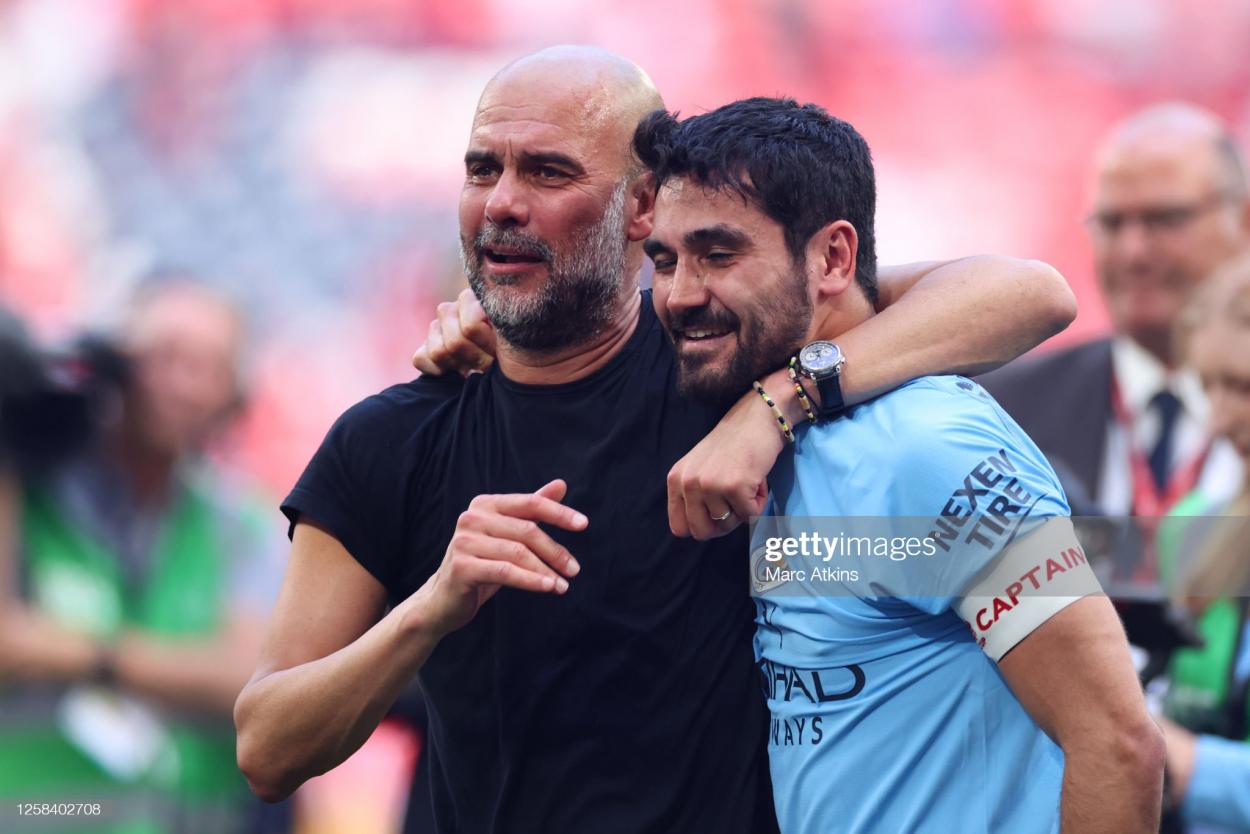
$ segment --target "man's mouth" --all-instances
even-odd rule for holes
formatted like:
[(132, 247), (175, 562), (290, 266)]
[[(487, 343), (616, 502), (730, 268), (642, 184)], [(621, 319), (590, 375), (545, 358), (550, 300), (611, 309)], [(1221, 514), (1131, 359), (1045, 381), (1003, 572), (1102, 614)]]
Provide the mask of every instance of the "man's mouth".
[(733, 332), (733, 328), (693, 328), (680, 331), (680, 334), (683, 339), (691, 341), (704, 341), (719, 338), (728, 335)]
[(511, 250), (500, 248), (483, 248), (482, 253), (484, 259), (494, 264), (532, 264), (541, 263), (545, 260), (538, 254), (521, 250)]

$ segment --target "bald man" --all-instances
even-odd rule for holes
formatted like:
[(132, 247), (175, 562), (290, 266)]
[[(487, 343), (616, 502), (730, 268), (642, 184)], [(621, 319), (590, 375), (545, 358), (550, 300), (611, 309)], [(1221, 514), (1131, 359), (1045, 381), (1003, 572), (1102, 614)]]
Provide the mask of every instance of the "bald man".
[[(645, 74), (631, 63), (597, 50), (561, 46), (521, 60), (500, 71), (482, 93), (469, 137), (460, 207), (460, 241), (467, 279), (498, 333), (498, 359), (484, 375), (425, 376), (367, 399), (340, 417), (284, 505), (294, 532), (288, 573), (262, 661), (236, 706), (240, 764), (257, 794), (273, 800), (348, 757), (366, 738), (418, 670), (429, 702), (431, 771), (436, 821), (442, 832), (765, 832), (776, 830), (766, 763), (767, 717), (754, 662), (744, 529), (709, 542), (675, 537), (668, 531), (666, 476), (673, 464), (711, 430), (726, 410), (682, 398), (673, 353), (638, 278), (655, 192), (629, 147), (639, 117), (662, 103)], [(925, 372), (1002, 362), (1064, 325), (1072, 313), (1062, 281), (1046, 267), (994, 258), (884, 269), (878, 278), (887, 312), (842, 337), (855, 369), (844, 378), (844, 393), (851, 402)], [(771, 467), (782, 442), (772, 415), (757, 400), (748, 410), (738, 451)], [(783, 370), (765, 378), (782, 407), (798, 410)], [(984, 318), (979, 327), (967, 327), (973, 308)]]
[(1087, 223), (1095, 253), (1097, 274), (1113, 324), (1112, 337), (1011, 365), (980, 380), (1069, 478), (1068, 493), (1083, 492), (1093, 506), (1109, 514), (1157, 517), (1194, 486), (1227, 498), (1239, 483), (1240, 462), (1226, 443), (1211, 444), (1205, 430), (1206, 406), (1197, 378), (1177, 365), (1174, 343), (1175, 321), (1191, 293), (1216, 267), (1250, 246), (1250, 199), (1244, 162), (1227, 128), (1211, 113), (1185, 104), (1163, 104), (1139, 111), (1114, 128), (1097, 155), (1093, 210)]

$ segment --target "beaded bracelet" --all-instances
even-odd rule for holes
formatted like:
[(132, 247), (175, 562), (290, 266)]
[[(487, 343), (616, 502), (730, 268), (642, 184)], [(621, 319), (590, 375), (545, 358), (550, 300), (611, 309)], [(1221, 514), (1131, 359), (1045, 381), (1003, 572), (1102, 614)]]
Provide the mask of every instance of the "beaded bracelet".
[(784, 415), (774, 401), (767, 393), (762, 385), (759, 381), (755, 381), (753, 384), (756, 391), (772, 411), (778, 423), (779, 429), (786, 440), (791, 443), (795, 443), (795, 436), (789, 424)]
[(799, 403), (811, 423), (818, 423), (818, 417), (813, 407), (810, 399), (805, 388), (802, 383), (801, 378), (796, 366), (797, 359), (793, 356), (790, 361), (789, 370), (789, 377), (794, 384)]

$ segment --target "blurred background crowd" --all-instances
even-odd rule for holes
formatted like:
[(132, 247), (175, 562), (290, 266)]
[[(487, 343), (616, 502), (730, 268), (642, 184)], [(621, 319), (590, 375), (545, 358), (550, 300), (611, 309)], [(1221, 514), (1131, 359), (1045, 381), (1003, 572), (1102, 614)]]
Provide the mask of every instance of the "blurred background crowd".
[[(133, 832), (258, 831), (365, 833), (398, 830), (420, 746), (419, 715), (386, 725), (352, 761), (275, 809), (239, 803), (228, 711), (248, 674), (281, 575), (285, 528), (276, 508), (334, 418), (353, 401), (412, 373), (408, 363), (439, 303), (465, 285), (457, 257), (455, 212), (468, 127), (480, 87), (507, 60), (553, 42), (596, 43), (646, 67), (671, 108), (690, 114), (743, 96), (784, 94), (819, 103), (856, 126), (872, 146), (879, 176), (878, 247), (884, 263), (995, 252), (1048, 260), (1068, 278), (1081, 303), (1075, 324), (1042, 349), (1099, 368), (1061, 413), (1100, 402), (1082, 425), (1091, 442), (1062, 455), (1063, 436), (1039, 444), (1067, 459), (1069, 482), (1106, 513), (1171, 509), (1202, 475), (1182, 470), (1218, 458), (1204, 510), (1247, 513), (1243, 474), (1250, 433), (1250, 367), (1239, 390), (1235, 369), (1221, 368), (1215, 425), (1195, 376), (1176, 375), (1181, 356), (1132, 357), (1120, 344), (1140, 342), (1100, 289), (1096, 265), (1149, 272), (1151, 262), (1188, 288), (1243, 251), (1250, 234), (1236, 225), (1246, 188), (1205, 167), (1204, 146), (1182, 151), (1198, 178), (1187, 192), (1156, 192), (1153, 204), (1094, 215), (1098, 149), (1115, 123), (1156, 101), (1182, 101), (1205, 107), (1243, 149), (1250, 138), (1250, 1), (1210, 0), (1199, 8), (1174, 0), (753, 0), (581, 2), (565, 0), (0, 0), (0, 309), (0, 394), (25, 403), (0, 412), (4, 432), (26, 439), (57, 428), (55, 448), (9, 444), (0, 496), (0, 798), (61, 800), (68, 780), (152, 823)], [(1222, 657), (1196, 660), (1188, 707), (1198, 734), (1245, 739), (1244, 602), (1230, 601), (1203, 630)], [(1250, 342), (1234, 319), (1210, 354), (1250, 356)], [(1112, 404), (1108, 381), (1128, 367), (1144, 381)], [(1174, 326), (1186, 299), (1178, 294), (1154, 326)], [(1239, 691), (1242, 714), (1232, 725), (1212, 723), (1211, 710), (1229, 714)], [(1156, 505), (1140, 505), (1138, 474), (1152, 482)], [(1120, 437), (1113, 426), (1124, 409), (1140, 418)], [(1240, 310), (1233, 290), (1209, 308)], [(1115, 462), (1119, 454), (1148, 466), (1144, 474)], [(1010, 409), (1012, 379), (993, 387)], [(1211, 430), (1239, 441), (1208, 446)]]

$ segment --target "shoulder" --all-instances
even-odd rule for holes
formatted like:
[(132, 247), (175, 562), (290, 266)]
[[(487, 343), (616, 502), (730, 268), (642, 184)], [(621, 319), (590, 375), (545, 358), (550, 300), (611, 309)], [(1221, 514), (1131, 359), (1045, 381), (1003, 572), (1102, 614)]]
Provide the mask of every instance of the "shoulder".
[(892, 483), (890, 503), (896, 513), (927, 514), (970, 479), (982, 481), (984, 486), (1013, 483), (1032, 487), (1019, 493), (1053, 497), (1052, 513), (1066, 513), (1067, 509), (1057, 478), (1038, 448), (979, 384), (959, 376), (935, 376), (916, 379), (852, 410), (844, 427), (831, 424), (820, 446), (823, 456), (857, 456)]
[(464, 393), (467, 385), (460, 377), (454, 375), (450, 377), (420, 377), (409, 382), (391, 386), (352, 405), (336, 421), (330, 433), (346, 441), (366, 445), (390, 445), (403, 442), (426, 431), (443, 416), (451, 412)]
[(980, 385), (963, 377), (947, 376), (930, 376), (913, 380), (878, 397), (850, 409), (844, 417), (820, 427), (826, 437), (824, 445), (845, 445), (848, 439), (868, 444), (880, 455), (893, 459), (906, 459), (957, 439), (963, 433), (982, 435), (1004, 432), (1004, 415), (993, 399)]
[(1026, 356), (1009, 363), (1001, 368), (982, 375), (977, 380), (997, 396), (1023, 387), (1064, 379), (1085, 378), (1102, 374), (1110, 374), (1111, 364), (1111, 341), (1107, 339), (1096, 339), (1073, 346)]

